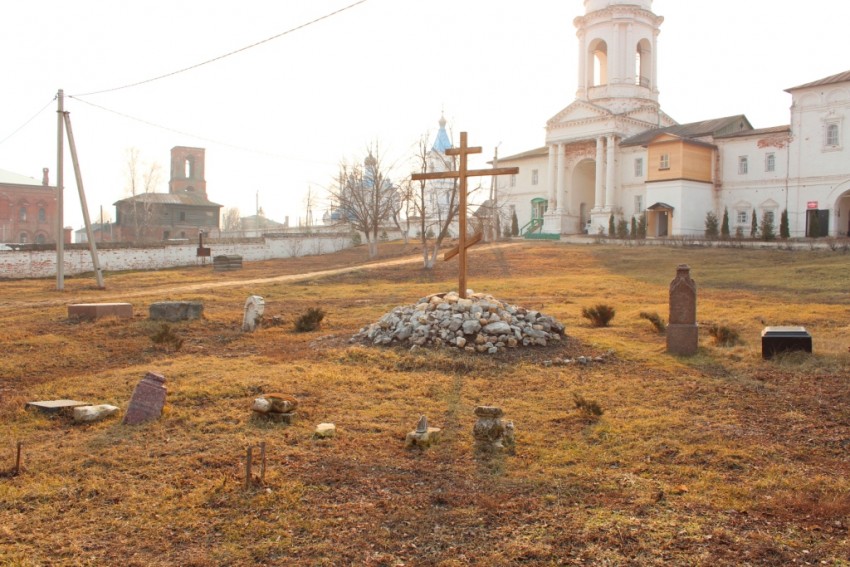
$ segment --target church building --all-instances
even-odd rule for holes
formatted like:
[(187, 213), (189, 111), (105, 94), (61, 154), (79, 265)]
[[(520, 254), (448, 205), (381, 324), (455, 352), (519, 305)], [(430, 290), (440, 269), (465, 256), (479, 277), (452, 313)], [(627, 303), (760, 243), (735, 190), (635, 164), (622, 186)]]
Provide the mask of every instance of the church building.
[(707, 213), (714, 213), (719, 220), (728, 211), (731, 235), (740, 230), (749, 236), (753, 216), (771, 219), (778, 234), (781, 212), (788, 211), (790, 237), (819, 236), (847, 236), (850, 232), (850, 154), (844, 120), (850, 113), (850, 71), (787, 89), (791, 97), (790, 124), (755, 130), (744, 115), (713, 118), (690, 124), (679, 124), (661, 110), (659, 99), (657, 38), (664, 19), (652, 12), (652, 0), (584, 0), (585, 14), (574, 19), (579, 45), (577, 99), (547, 121), (545, 146), (500, 159), (499, 166), (519, 166), (519, 175), (497, 179), (499, 200), (516, 213), (524, 234), (541, 237), (562, 235), (607, 233), (612, 214), (616, 221), (646, 218), (648, 237), (703, 235)]

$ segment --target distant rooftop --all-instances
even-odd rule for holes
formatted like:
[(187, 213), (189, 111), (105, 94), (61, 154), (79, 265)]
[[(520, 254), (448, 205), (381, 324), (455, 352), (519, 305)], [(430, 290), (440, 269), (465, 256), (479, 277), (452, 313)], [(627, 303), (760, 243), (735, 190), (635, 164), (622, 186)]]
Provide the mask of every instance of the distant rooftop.
[(786, 92), (790, 92), (796, 90), (819, 86), (823, 86), (833, 84), (845, 82), (850, 82), (850, 71), (846, 71), (844, 72), (801, 85), (785, 89)]
[(735, 133), (754, 130), (745, 115), (735, 115), (727, 117), (719, 118), (649, 130), (623, 140), (620, 146), (637, 146), (647, 144), (660, 135), (667, 134), (686, 139), (694, 139), (709, 136), (718, 137)]
[(43, 186), (41, 180), (0, 169), (0, 184), (28, 185)]

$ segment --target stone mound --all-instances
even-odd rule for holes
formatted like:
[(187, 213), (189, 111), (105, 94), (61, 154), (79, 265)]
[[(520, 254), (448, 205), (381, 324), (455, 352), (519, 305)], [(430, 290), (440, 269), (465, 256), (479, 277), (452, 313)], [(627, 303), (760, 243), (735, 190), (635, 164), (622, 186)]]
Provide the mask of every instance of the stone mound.
[(413, 305), (397, 307), (385, 315), (377, 322), (365, 327), (351, 338), (351, 342), (370, 342), (375, 345), (408, 345), (412, 348), (445, 346), (459, 348), (471, 352), (495, 354), (506, 349), (533, 346), (546, 346), (552, 341), (560, 341), (564, 335), (564, 326), (555, 319), (539, 312), (507, 304), (487, 294), (470, 293), (468, 298), (460, 298), (456, 291), (426, 296)]

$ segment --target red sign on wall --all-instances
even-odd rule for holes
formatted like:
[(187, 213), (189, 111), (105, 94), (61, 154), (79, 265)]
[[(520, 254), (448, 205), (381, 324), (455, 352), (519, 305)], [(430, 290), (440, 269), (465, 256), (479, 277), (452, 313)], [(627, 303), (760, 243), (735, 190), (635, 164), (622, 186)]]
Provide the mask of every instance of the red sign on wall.
[(807, 204), (807, 209), (818, 209), (818, 201), (808, 201)]

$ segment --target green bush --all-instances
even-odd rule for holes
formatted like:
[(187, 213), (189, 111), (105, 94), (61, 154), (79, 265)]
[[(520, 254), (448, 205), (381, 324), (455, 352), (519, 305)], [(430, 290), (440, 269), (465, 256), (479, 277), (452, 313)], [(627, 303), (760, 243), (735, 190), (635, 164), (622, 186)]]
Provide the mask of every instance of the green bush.
[(709, 334), (714, 340), (715, 345), (719, 346), (730, 347), (741, 343), (740, 336), (736, 330), (724, 325), (712, 324), (708, 330)]
[(298, 318), (295, 323), (295, 328), (296, 332), (310, 332), (316, 330), (320, 327), (322, 321), (325, 316), (325, 312), (320, 308), (309, 308), (307, 312)]
[(629, 238), (629, 231), (628, 222), (624, 219), (620, 219), (617, 224), (617, 238), (625, 240)]
[(713, 212), (709, 211), (706, 215), (705, 222), (705, 229), (704, 234), (706, 239), (713, 240), (718, 238), (719, 234), (719, 222), (717, 216)]
[(640, 312), (639, 315), (642, 318), (650, 321), (656, 330), (660, 334), (664, 334), (666, 331), (666, 325), (664, 321), (657, 313), (653, 312), (652, 313), (646, 312)]
[(582, 312), (582, 316), (588, 319), (594, 327), (607, 327), (615, 315), (615, 309), (605, 304), (598, 304), (590, 308), (583, 308)]
[(730, 232), (729, 219), (728, 208), (724, 208), (724, 212), (721, 224), (721, 238), (725, 240), (730, 238)]

